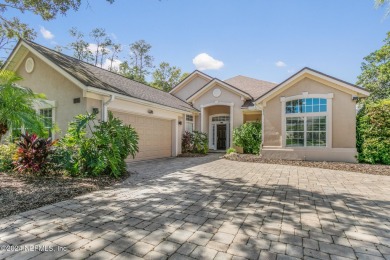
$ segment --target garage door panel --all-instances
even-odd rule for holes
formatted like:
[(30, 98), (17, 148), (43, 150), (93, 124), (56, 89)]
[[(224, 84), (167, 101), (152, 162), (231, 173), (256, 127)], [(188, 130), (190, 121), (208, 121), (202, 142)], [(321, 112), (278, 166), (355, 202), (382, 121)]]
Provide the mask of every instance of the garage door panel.
[(137, 154), (135, 159), (129, 156), (128, 160), (141, 160), (160, 158), (166, 157), (170, 157), (172, 153), (172, 128), (171, 121), (167, 120), (149, 117), (142, 116), (120, 112), (112, 111), (115, 117), (119, 118), (126, 124), (131, 124), (131, 126), (135, 128), (139, 136), (139, 153)]

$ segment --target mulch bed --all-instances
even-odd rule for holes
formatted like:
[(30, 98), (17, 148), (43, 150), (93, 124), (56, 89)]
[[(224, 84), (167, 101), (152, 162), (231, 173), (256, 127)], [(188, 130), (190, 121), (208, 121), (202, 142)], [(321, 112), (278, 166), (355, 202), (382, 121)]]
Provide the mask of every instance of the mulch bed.
[(95, 178), (81, 178), (67, 177), (59, 174), (57, 175), (48, 175), (42, 176), (28, 175), (0, 173), (0, 218), (37, 208), (45, 205), (73, 198), (80, 195), (105, 188), (121, 182), (128, 177), (130, 173), (126, 174), (120, 178), (116, 179), (106, 176)]
[(223, 158), (234, 161), (259, 163), (272, 164), (288, 165), (306, 167), (312, 167), (325, 169), (345, 171), (362, 173), (378, 175), (386, 175), (390, 176), (390, 165), (365, 164), (359, 163), (330, 162), (308, 161), (289, 160), (273, 159), (264, 159), (257, 155), (243, 154), (232, 153), (228, 155), (223, 156)]

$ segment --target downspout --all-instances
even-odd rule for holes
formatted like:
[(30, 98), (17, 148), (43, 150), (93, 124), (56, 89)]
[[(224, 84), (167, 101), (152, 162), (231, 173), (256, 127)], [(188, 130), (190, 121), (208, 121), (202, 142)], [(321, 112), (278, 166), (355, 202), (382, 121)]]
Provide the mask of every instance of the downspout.
[(108, 119), (108, 106), (111, 102), (115, 100), (115, 96), (113, 95), (111, 95), (109, 99), (109, 100), (106, 101), (102, 100), (102, 107), (103, 105), (102, 111), (103, 109), (102, 114), (102, 121), (106, 122)]

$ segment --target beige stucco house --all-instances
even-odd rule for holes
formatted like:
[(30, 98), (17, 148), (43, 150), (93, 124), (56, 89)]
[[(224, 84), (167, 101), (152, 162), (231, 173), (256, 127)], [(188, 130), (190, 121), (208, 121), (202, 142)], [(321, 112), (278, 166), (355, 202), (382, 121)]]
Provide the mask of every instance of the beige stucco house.
[(262, 155), (267, 158), (301, 159), (305, 160), (356, 161), (355, 124), (357, 99), (369, 95), (367, 91), (359, 87), (308, 68), (303, 69), (280, 84), (239, 76), (223, 81), (212, 77), (199, 71), (194, 71), (168, 93), (150, 87), (70, 57), (29, 41), (20, 40), (4, 66), (5, 69), (16, 71), (24, 79), (20, 84), (40, 93), (45, 93), (49, 101), (36, 110), (61, 129), (59, 136), (65, 133), (68, 125), (75, 115), (87, 112), (98, 111), (102, 121), (107, 118), (108, 111), (135, 127), (140, 137), (140, 152), (135, 159), (140, 160), (176, 156), (181, 153), (181, 136), (184, 131), (202, 131), (208, 134), (210, 150), (224, 150), (232, 146), (232, 137), (233, 129), (248, 121), (261, 121), (263, 126)]

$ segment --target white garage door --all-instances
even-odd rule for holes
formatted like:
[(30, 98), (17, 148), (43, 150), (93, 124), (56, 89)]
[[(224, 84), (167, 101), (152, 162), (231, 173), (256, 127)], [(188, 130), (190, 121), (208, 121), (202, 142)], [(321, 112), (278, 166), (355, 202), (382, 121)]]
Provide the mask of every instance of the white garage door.
[[(170, 157), (172, 154), (172, 128), (171, 121), (167, 120), (150, 117), (141, 116), (127, 113), (112, 111), (114, 116), (121, 119), (124, 123), (129, 124), (136, 129), (139, 136), (139, 153), (136, 155), (135, 160), (143, 160), (167, 157)], [(133, 160), (131, 156), (127, 159)]]

